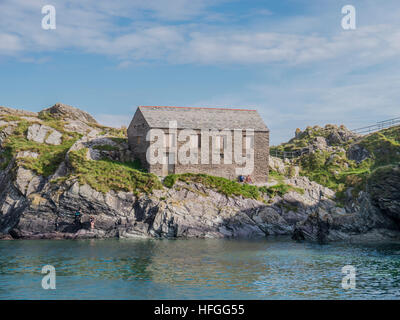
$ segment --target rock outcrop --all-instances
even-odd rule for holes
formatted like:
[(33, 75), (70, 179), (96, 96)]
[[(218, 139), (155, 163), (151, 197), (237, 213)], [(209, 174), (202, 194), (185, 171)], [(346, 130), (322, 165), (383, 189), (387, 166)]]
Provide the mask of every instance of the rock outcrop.
[(293, 239), (298, 240), (306, 240), (314, 242), (325, 243), (333, 241), (356, 241), (371, 240), (375, 241), (391, 239), (400, 240), (400, 230), (391, 218), (385, 215), (376, 207), (372, 204), (368, 194), (362, 193), (359, 198), (359, 206), (356, 211), (350, 213), (340, 214), (329, 212), (319, 207), (303, 221), (298, 223), (295, 228), (293, 234)]
[(354, 144), (352, 144), (347, 151), (347, 156), (349, 160), (353, 160), (357, 162), (358, 164), (367, 159), (371, 157), (371, 155), (368, 150), (364, 147), (356, 143)]
[(371, 196), (371, 199), (374, 205), (379, 208), (381, 212), (395, 220), (400, 226), (400, 164), (396, 165), (392, 165), (386, 166), (379, 168), (373, 172), (369, 180), (369, 186), (368, 190)]
[(40, 112), (39, 115), (50, 114), (52, 117), (65, 120), (77, 120), (90, 124), (97, 124), (97, 121), (89, 114), (88, 113), (74, 107), (60, 103), (58, 103), (53, 106)]
[[(0, 200), (3, 204), (0, 222), (0, 233), (9, 234), (15, 238), (91, 238), (118, 237), (122, 238), (141, 237), (152, 237), (167, 238), (171, 237), (232, 238), (247, 238), (264, 237), (268, 235), (291, 235), (296, 224), (306, 218), (312, 210), (313, 203), (311, 198), (307, 201), (295, 192), (290, 192), (282, 198), (276, 197), (270, 205), (251, 199), (245, 199), (241, 197), (227, 197), (200, 184), (177, 183), (172, 189), (155, 190), (151, 195), (136, 196), (131, 193), (111, 191), (105, 194), (99, 192), (86, 185), (81, 185), (77, 182), (68, 182), (60, 184), (51, 183), (25, 169), (19, 168), (15, 183), (5, 183), (0, 190)], [(74, 213), (78, 210), (83, 213), (82, 224), (74, 223)], [(89, 227), (89, 219), (92, 215), (96, 219), (95, 230), (91, 231)], [(327, 201), (327, 208), (333, 208), (334, 204)], [(3, 181), (11, 181), (11, 177), (4, 176)]]
[(40, 143), (45, 143), (53, 145), (57, 145), (61, 144), (62, 138), (62, 134), (56, 130), (44, 125), (38, 124), (35, 123), (28, 128), (27, 137), (28, 140), (31, 140)]
[[(111, 128), (102, 127), (88, 113), (60, 103), (37, 114), (0, 107), (0, 239), (70, 239), (118, 237), (123, 238), (149, 237), (156, 238), (252, 238), (285, 235), (293, 235), (293, 239), (323, 242), (342, 240), (350, 240), (400, 238), (400, 166), (390, 166), (375, 170), (368, 181), (368, 192), (360, 192), (354, 197), (351, 187), (346, 191), (348, 206), (339, 205), (334, 191), (302, 175), (298, 162), (270, 157), (270, 169), (274, 171), (277, 179), (273, 184), (278, 189), (270, 189), (257, 199), (224, 194), (213, 187), (196, 182), (177, 181), (171, 188), (163, 187), (150, 189), (147, 184), (155, 182), (136, 169), (137, 181), (132, 180), (134, 161), (126, 140), (117, 135)], [(296, 139), (306, 138), (308, 145), (304, 146), (300, 140), (293, 142), (314, 152), (320, 150), (333, 153), (323, 159), (324, 164), (346, 169), (347, 163), (341, 163), (345, 152), (340, 143), (350, 143), (356, 136), (343, 127), (328, 126), (296, 131)], [(123, 173), (127, 181), (142, 186), (140, 193), (133, 188), (127, 191), (118, 176), (116, 166), (129, 167)], [(103, 168), (109, 168), (108, 178), (116, 188), (102, 188)], [(353, 147), (354, 161), (363, 161), (367, 154)], [(83, 214), (80, 221), (75, 220), (75, 211), (79, 211)], [(95, 228), (91, 230), (89, 220), (92, 216), (95, 220)], [(62, 129), (54, 124), (62, 123)], [(334, 171), (333, 175), (340, 176), (339, 172)], [(323, 135), (315, 136), (320, 130)]]
[(380, 168), (373, 172), (368, 182), (368, 192), (361, 192), (356, 200), (353, 204), (354, 207), (353, 212), (339, 214), (336, 212), (328, 212), (320, 206), (303, 221), (297, 224), (293, 236), (297, 240), (305, 240), (323, 242), (343, 240), (380, 239), (387, 239), (389, 238), (400, 239), (400, 165), (395, 166), (388, 166)]
[(39, 113), (23, 110), (10, 108), (2, 106), (0, 106), (0, 115), (10, 115), (14, 116), (16, 115), (20, 116), (33, 117), (37, 117)]

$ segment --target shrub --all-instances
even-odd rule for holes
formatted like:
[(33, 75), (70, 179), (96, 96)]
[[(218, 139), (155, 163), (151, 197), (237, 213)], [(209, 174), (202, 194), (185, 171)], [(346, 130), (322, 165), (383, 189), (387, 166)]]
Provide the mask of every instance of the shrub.
[(269, 196), (282, 195), (290, 191), (305, 192), (301, 189), (280, 183), (279, 186), (268, 187), (264, 186), (260, 187), (248, 184), (244, 184), (224, 178), (202, 174), (184, 173), (186, 174), (173, 174), (166, 177), (163, 182), (165, 186), (171, 188), (178, 181), (189, 183), (201, 183), (206, 187), (214, 189), (218, 192), (227, 196), (241, 196), (245, 198), (249, 198), (258, 200), (262, 199), (263, 194), (268, 194)]
[(44, 143), (39, 143), (27, 140), (26, 133), (30, 123), (22, 119), (19, 123), (13, 134), (8, 137), (4, 142), (4, 152), (0, 155), (6, 161), (3, 161), (1, 166), (3, 170), (12, 158), (16, 156), (19, 152), (26, 151), (34, 152), (38, 154), (38, 158), (22, 158), (17, 160), (17, 163), (39, 175), (47, 177), (53, 174), (64, 159), (66, 154), (69, 149), (81, 136), (77, 134), (72, 134), (72, 136), (63, 136), (62, 143), (59, 145), (48, 145)]
[(80, 184), (87, 184), (99, 192), (106, 193), (110, 190), (132, 192), (137, 195), (141, 193), (151, 193), (155, 189), (161, 189), (162, 185), (156, 175), (143, 172), (137, 169), (137, 162), (131, 162), (125, 163), (108, 160), (103, 160), (95, 161), (86, 159), (87, 148), (69, 153), (69, 162), (74, 171), (73, 176), (77, 178)]

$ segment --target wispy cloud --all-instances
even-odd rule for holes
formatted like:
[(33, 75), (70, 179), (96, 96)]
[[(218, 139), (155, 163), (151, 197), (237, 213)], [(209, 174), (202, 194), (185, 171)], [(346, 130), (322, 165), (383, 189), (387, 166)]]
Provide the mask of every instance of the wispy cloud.
[[(45, 31), (40, 28), (40, 8), (46, 1), (37, 1), (34, 6), (31, 1), (23, 0), (12, 1), (6, 0), (0, 4), (0, 11), (9, 13), (0, 22), (1, 29), (0, 40), (1, 55), (19, 52), (22, 55), (34, 52), (50, 52), (62, 49), (74, 49), (89, 53), (113, 56), (127, 64), (127, 61), (156, 61), (161, 63), (236, 64), (272, 64), (281, 63), (291, 65), (343, 58), (350, 55), (357, 63), (381, 60), (400, 55), (400, 27), (391, 25), (375, 25), (361, 27), (352, 32), (339, 31), (332, 35), (314, 33), (308, 34), (259, 30), (238, 30), (229, 26), (212, 27), (199, 21), (195, 24), (185, 24), (186, 19), (203, 14), (212, 3), (208, 1), (193, 0), (163, 1), (84, 1), (56, 1), (58, 28), (53, 31)], [(128, 24), (121, 24), (118, 18), (129, 17)], [(157, 17), (157, 20), (144, 19), (145, 16)], [(262, 14), (270, 14), (269, 10), (264, 10)]]
[[(272, 130), (273, 144), (289, 138), (291, 134), (289, 128), (304, 127), (309, 124), (340, 123), (353, 127), (396, 114), (398, 109), (400, 78), (398, 74), (400, 50), (400, 8), (397, 1), (389, 0), (377, 6), (376, 1), (368, 0), (356, 5), (359, 16), (357, 30), (345, 31), (340, 28), (340, 4), (324, 1), (329, 8), (322, 10), (319, 1), (296, 1), (310, 7), (300, 13), (279, 16), (266, 5), (264, 9), (250, 9), (244, 12), (213, 10), (219, 5), (227, 4), (230, 0), (155, 0), (151, 1), (135, 0), (84, 0), (53, 0), (52, 4), (57, 8), (57, 30), (45, 31), (41, 29), (41, 6), (48, 4), (46, 0), (1, 0), (0, 5), (0, 56), (13, 57), (19, 61), (27, 63), (42, 63), (50, 59), (54, 52), (66, 51), (84, 54), (105, 56), (115, 63), (116, 69), (125, 69), (142, 64), (186, 65), (228, 67), (243, 66), (264, 74), (259, 82), (249, 78), (240, 90), (221, 89), (220, 93), (212, 95), (204, 94), (205, 98), (200, 101), (184, 101), (196, 105), (230, 106), (234, 107), (259, 106), (259, 110)], [(96, 117), (104, 124), (115, 126), (126, 125), (131, 115), (124, 116), (101, 114)]]

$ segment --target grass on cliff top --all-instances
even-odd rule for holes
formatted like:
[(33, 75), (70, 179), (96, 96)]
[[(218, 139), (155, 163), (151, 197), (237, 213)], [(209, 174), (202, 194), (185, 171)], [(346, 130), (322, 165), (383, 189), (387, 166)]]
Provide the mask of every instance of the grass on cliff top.
[(271, 198), (277, 195), (281, 196), (290, 191), (295, 191), (303, 194), (304, 190), (283, 184), (279, 184), (271, 187), (258, 187), (258, 186), (241, 183), (224, 178), (202, 174), (185, 173), (183, 174), (171, 174), (164, 178), (163, 184), (169, 188), (173, 187), (178, 180), (187, 183), (200, 183), (206, 187), (214, 189), (218, 192), (227, 196), (241, 196), (245, 198), (249, 198), (258, 200), (262, 200), (264, 194), (268, 194)]
[(146, 193), (151, 193), (153, 189), (161, 189), (162, 185), (158, 178), (155, 175), (141, 171), (137, 162), (133, 163), (123, 163), (104, 159), (99, 161), (87, 160), (86, 156), (88, 149), (85, 148), (80, 150), (68, 153), (69, 163), (74, 171), (73, 175), (77, 178), (80, 184), (87, 184), (99, 192), (106, 193), (111, 190), (131, 192), (135, 194)]
[(400, 162), (388, 165), (379, 167), (374, 170), (373, 170), (368, 178), (368, 182), (374, 184), (379, 184), (392, 178), (397, 175), (400, 175)]
[[(358, 194), (359, 191), (364, 190), (371, 172), (377, 168), (388, 165), (400, 162), (400, 126), (394, 127), (382, 130), (363, 137), (357, 143), (369, 151), (371, 158), (365, 160), (357, 164), (355, 161), (349, 160), (344, 152), (335, 154), (331, 152), (321, 151), (303, 155), (295, 160), (295, 163), (301, 167), (301, 174), (306, 176), (310, 179), (335, 191), (339, 199), (344, 197), (343, 193), (348, 187), (353, 187), (353, 194)], [(348, 145), (344, 146), (345, 150)]]
[(38, 154), (38, 158), (28, 157), (17, 159), (17, 164), (22, 166), (27, 169), (31, 170), (37, 174), (47, 177), (53, 174), (64, 159), (66, 154), (69, 149), (80, 137), (78, 134), (68, 133), (68, 135), (63, 134), (61, 145), (49, 145), (45, 143), (38, 143), (33, 141), (29, 141), (26, 137), (28, 128), (32, 123), (22, 119), (18, 124), (12, 135), (8, 136), (3, 145), (4, 150), (0, 155), (2, 159), (0, 168), (5, 170), (12, 158), (16, 156), (19, 152), (26, 151), (30, 151)]
[(374, 169), (378, 167), (396, 163), (400, 161), (400, 126), (396, 126), (391, 128), (385, 129), (366, 136), (360, 141), (360, 145), (367, 149), (372, 156), (373, 163), (371, 163), (371, 168)]
[(22, 120), (22, 118), (18, 116), (12, 115), (1, 115), (0, 117), (0, 121), (1, 120), (9, 122), (18, 121)]
[(323, 151), (318, 151), (314, 153), (301, 156), (297, 161), (301, 168), (300, 174), (306, 176), (311, 180), (316, 182), (335, 191), (337, 200), (340, 202), (345, 199), (345, 192), (347, 188), (352, 187), (353, 189), (353, 194), (356, 196), (360, 191), (365, 189), (366, 182), (371, 171), (371, 160), (366, 160), (359, 164), (354, 161), (348, 159), (344, 153), (341, 153), (333, 155), (332, 153)]
[[(346, 128), (342, 126), (338, 127), (334, 125), (329, 125), (329, 124), (324, 127), (317, 126), (311, 127), (312, 126), (307, 127), (304, 131), (298, 133), (298, 135), (287, 142), (288, 143), (283, 143), (277, 146), (271, 146), (270, 151), (271, 155), (273, 155), (275, 151), (284, 152), (282, 151), (288, 152), (300, 150), (308, 146), (317, 137), (328, 138), (331, 133), (339, 129), (343, 130)], [(349, 145), (350, 141), (344, 144), (345, 145)]]

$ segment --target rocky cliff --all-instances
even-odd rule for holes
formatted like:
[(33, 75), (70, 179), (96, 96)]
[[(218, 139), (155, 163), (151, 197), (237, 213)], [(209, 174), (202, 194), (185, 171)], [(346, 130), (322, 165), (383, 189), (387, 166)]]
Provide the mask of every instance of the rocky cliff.
[[(157, 177), (142, 170), (140, 164), (131, 156), (126, 139), (126, 130), (101, 126), (87, 113), (61, 103), (37, 113), (32, 113), (0, 107), (0, 238), (38, 238), (65, 239), (118, 237), (122, 238), (139, 237), (169, 238), (174, 237), (249, 238), (282, 235), (294, 235), (294, 239), (306, 239), (318, 241), (340, 240), (368, 234), (371, 238), (398, 237), (399, 200), (398, 195), (398, 167), (377, 171), (370, 178), (370, 193), (360, 192), (345, 204), (337, 200), (337, 190), (321, 184), (305, 174), (301, 162), (283, 161), (277, 158), (271, 158), (271, 182), (265, 186), (244, 185), (221, 178), (194, 174), (170, 175), (163, 182)], [(346, 139), (345, 135), (331, 136), (335, 144)], [(74, 215), (77, 210), (82, 213), (81, 221), (76, 223)], [(90, 226), (90, 217), (95, 219), (94, 230)], [(391, 178), (389, 189), (386, 181)]]
[(343, 126), (328, 125), (323, 128), (318, 126), (296, 131), (295, 138), (275, 148), (275, 150), (291, 152), (298, 156), (286, 161), (288, 167), (299, 166), (300, 174), (335, 191), (337, 205), (344, 208), (343, 214), (329, 213), (319, 208), (296, 226), (293, 237), (299, 240), (305, 239), (322, 242), (340, 240), (352, 240), (397, 238), (399, 229), (398, 219), (400, 212), (399, 202), (400, 198), (400, 178), (398, 172), (398, 168), (400, 161), (400, 126), (385, 129), (365, 136), (356, 135)]

